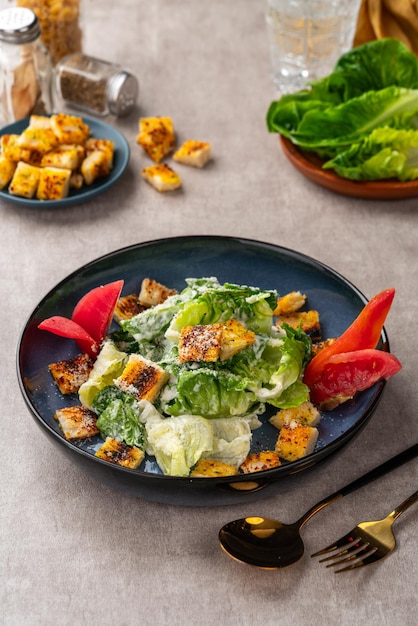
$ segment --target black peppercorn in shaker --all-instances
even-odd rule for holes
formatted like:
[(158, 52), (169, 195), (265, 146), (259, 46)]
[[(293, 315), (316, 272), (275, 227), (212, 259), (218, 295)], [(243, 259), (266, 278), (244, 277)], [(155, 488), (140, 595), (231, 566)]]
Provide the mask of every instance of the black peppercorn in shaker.
[(123, 116), (131, 111), (136, 102), (139, 88), (137, 79), (128, 71), (120, 66), (80, 53), (73, 53), (60, 60), (54, 69), (55, 79), (55, 85), (58, 96), (68, 105), (87, 112), (102, 116), (110, 114), (117, 116)]

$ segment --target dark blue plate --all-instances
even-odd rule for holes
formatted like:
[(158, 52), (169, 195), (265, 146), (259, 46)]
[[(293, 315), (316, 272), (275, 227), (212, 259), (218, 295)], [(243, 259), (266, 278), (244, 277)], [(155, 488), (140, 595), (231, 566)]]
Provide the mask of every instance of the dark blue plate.
[[(82, 469), (99, 480), (117, 489), (155, 501), (201, 506), (237, 503), (265, 493), (274, 485), (283, 486), (288, 480), (297, 485), (296, 475), (316, 466), (349, 442), (368, 422), (382, 394), (384, 383), (379, 383), (332, 411), (323, 413), (319, 428), (319, 438), (314, 452), (306, 458), (255, 474), (230, 478), (204, 478), (194, 479), (162, 476), (152, 459), (147, 459), (136, 471), (116, 466), (96, 458), (94, 454), (101, 440), (96, 438), (78, 443), (66, 442), (53, 416), (56, 409), (78, 403), (78, 396), (62, 396), (57, 389), (48, 370), (48, 363), (72, 357), (78, 353), (74, 342), (40, 330), (36, 327), (43, 319), (57, 314), (70, 317), (75, 304), (89, 290), (101, 284), (121, 279), (125, 281), (123, 295), (138, 292), (143, 278), (150, 277), (180, 291), (185, 287), (185, 278), (215, 276), (221, 281), (276, 289), (282, 295), (295, 289), (307, 294), (309, 308), (319, 310), (323, 337), (338, 336), (347, 328), (368, 301), (359, 290), (335, 271), (315, 260), (294, 251), (269, 244), (245, 239), (210, 236), (192, 236), (151, 241), (118, 250), (89, 263), (67, 277), (43, 298), (31, 315), (24, 329), (18, 346), (17, 363), (19, 383), (25, 401), (36, 422), (53, 443)], [(253, 450), (273, 449), (278, 431), (268, 423), (266, 413), (266, 423), (254, 432)], [(380, 348), (388, 350), (388, 340), (383, 330)]]
[[(99, 179), (89, 186), (84, 186), (80, 189), (71, 189), (68, 196), (61, 200), (47, 200), (29, 199), (9, 194), (7, 188), (0, 190), (0, 198), (16, 204), (34, 208), (61, 208), (85, 202), (104, 192), (117, 182), (124, 172), (128, 164), (130, 156), (130, 150), (128, 142), (122, 133), (113, 127), (101, 121), (83, 116), (82, 119), (89, 127), (91, 132), (91, 136), (95, 138), (108, 139), (114, 142), (114, 165), (112, 170), (107, 177)], [(29, 123), (29, 117), (2, 128), (0, 131), (0, 136), (7, 134), (20, 134), (26, 129)]]

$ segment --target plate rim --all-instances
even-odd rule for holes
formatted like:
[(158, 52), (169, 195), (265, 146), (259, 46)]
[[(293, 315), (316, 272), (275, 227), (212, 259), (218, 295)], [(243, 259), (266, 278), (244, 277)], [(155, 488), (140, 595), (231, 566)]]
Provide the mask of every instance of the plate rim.
[(332, 170), (324, 170), (320, 167), (321, 159), (313, 153), (311, 154), (292, 142), (289, 138), (279, 134), (279, 140), (283, 153), (292, 165), (307, 178), (323, 187), (343, 195), (359, 198), (375, 200), (391, 200), (418, 197), (418, 180), (412, 181), (383, 180), (379, 181), (356, 181), (342, 177)]
[[(87, 125), (103, 129), (103, 138), (108, 128), (110, 132), (116, 136), (121, 145), (118, 149), (118, 158), (120, 157), (120, 163), (109, 173), (109, 177), (105, 179), (96, 186), (92, 188), (86, 188), (82, 191), (67, 197), (60, 200), (39, 200), (35, 198), (26, 198), (9, 194), (6, 189), (0, 189), (0, 198), (15, 205), (39, 209), (47, 209), (63, 207), (68, 207), (78, 203), (83, 203), (101, 194), (116, 183), (125, 172), (130, 160), (130, 146), (127, 139), (121, 131), (115, 127), (101, 120), (87, 116), (82, 115), (78, 115)], [(9, 133), (13, 127), (23, 126), (29, 122), (30, 116), (4, 126), (0, 130), (0, 137)], [(52, 117), (53, 113), (43, 115), (46, 117)], [(92, 135), (94, 138), (94, 130)]]
[[(113, 465), (76, 446), (57, 433), (45, 420), (32, 403), (25, 386), (21, 368), (23, 341), (28, 328), (37, 312), (50, 297), (67, 282), (75, 278), (80, 272), (87, 271), (93, 266), (120, 254), (128, 254), (132, 250), (178, 241), (211, 241), (216, 240), (224, 242), (232, 241), (242, 244), (265, 248), (293, 256), (321, 268), (346, 285), (365, 303), (369, 300), (353, 283), (328, 265), (306, 254), (287, 247), (251, 238), (219, 235), (185, 235), (181, 236), (158, 238), (124, 246), (96, 258), (80, 266), (62, 279), (43, 296), (27, 318), (19, 336), (16, 353), (16, 368), (19, 387), (25, 403), (35, 422), (59, 443), (72, 452), (77, 453), (92, 463), (101, 465), (110, 471), (132, 475), (133, 477), (181, 484), (212, 485), (218, 484), (222, 485), (257, 480), (257, 484), (269, 484), (291, 475), (301, 473), (321, 460), (331, 455), (346, 444), (368, 423), (381, 399), (386, 383), (385, 379), (376, 383), (374, 395), (363, 415), (333, 442), (305, 457), (279, 467), (260, 471), (255, 474), (217, 477), (210, 481), (205, 477), (188, 477), (170, 476)], [(390, 352), (389, 339), (384, 327), (381, 336), (384, 351)]]

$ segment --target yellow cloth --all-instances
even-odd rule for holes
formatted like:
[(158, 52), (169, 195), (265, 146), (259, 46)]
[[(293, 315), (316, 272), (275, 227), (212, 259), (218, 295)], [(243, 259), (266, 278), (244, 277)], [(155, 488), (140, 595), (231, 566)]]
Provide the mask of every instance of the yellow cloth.
[(359, 15), (357, 29), (354, 41), (354, 46), (360, 45), (368, 41), (388, 37), (392, 37), (400, 40), (413, 52), (418, 56), (418, 0), (362, 0)]

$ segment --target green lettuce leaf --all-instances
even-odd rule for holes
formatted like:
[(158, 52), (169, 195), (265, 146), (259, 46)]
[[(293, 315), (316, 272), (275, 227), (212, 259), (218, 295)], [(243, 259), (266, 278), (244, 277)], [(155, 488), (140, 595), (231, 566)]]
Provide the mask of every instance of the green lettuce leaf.
[(122, 441), (129, 445), (135, 446), (141, 449), (145, 449), (145, 429), (141, 419), (141, 405), (131, 396), (125, 393), (115, 386), (107, 386), (96, 395), (93, 401), (92, 408), (99, 416), (96, 423), (101, 435), (104, 439), (109, 436), (119, 441)]
[(114, 379), (121, 375), (126, 363), (128, 357), (127, 354), (118, 350), (112, 341), (106, 341), (103, 345), (87, 381), (80, 386), (79, 391), (79, 398), (81, 403), (91, 409), (94, 398), (99, 391), (105, 387), (113, 384)]
[(374, 180), (395, 178), (403, 181), (414, 180), (418, 178), (418, 130), (400, 130), (389, 128), (381, 128), (375, 130), (362, 142), (354, 144), (347, 150), (340, 153), (333, 159), (324, 164), (324, 169), (333, 169), (341, 176), (355, 180)]
[(163, 419), (159, 421), (145, 422), (148, 442), (159, 466), (165, 475), (176, 476), (188, 476), (192, 468), (206, 451), (211, 450), (213, 446), (213, 431), (208, 420), (198, 416), (185, 415)]

